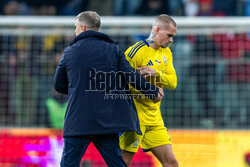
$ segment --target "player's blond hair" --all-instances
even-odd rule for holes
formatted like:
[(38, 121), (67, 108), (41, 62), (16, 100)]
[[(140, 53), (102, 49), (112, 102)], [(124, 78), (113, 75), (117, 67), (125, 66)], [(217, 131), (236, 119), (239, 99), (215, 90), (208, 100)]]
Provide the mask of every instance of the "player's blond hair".
[(170, 23), (174, 25), (176, 27), (177, 25), (175, 21), (174, 22), (173, 18), (165, 14), (162, 14), (158, 16), (157, 17), (154, 22), (153, 25), (153, 27), (158, 26), (165, 28), (167, 28)]

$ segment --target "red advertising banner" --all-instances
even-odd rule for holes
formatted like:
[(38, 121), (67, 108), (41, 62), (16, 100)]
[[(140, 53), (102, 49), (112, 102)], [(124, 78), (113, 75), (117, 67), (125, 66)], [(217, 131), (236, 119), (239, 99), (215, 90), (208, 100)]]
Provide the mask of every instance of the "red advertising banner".
[[(248, 165), (250, 166), (250, 131), (238, 130), (168, 130), (173, 144), (173, 149), (180, 166), (191, 167), (236, 167), (244, 167)], [(44, 129), (17, 129), (11, 128), (9, 129), (0, 129), (0, 167), (59, 167), (63, 146), (62, 130)], [(101, 156), (92, 143), (90, 144), (82, 160), (81, 166), (94, 167), (107, 167)], [(156, 167), (161, 166), (151, 152), (143, 153), (141, 149), (136, 153), (130, 166), (131, 167)]]
[[(55, 167), (59, 166), (63, 147), (62, 130), (42, 129), (2, 129), (0, 132), (0, 167)], [(82, 160), (82, 165), (85, 166), (97, 167), (106, 166), (103, 159), (93, 144), (90, 144)], [(135, 156), (133, 160), (132, 166), (137, 166), (150, 167), (154, 166), (155, 162), (152, 154), (148, 153), (144, 153), (140, 150)]]

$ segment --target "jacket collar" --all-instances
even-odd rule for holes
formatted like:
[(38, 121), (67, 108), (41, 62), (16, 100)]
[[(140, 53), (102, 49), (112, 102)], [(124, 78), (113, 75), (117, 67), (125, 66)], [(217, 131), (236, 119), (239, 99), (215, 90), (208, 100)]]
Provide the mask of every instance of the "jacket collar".
[(72, 45), (78, 41), (82, 39), (92, 37), (100, 39), (110, 43), (114, 43), (114, 41), (107, 35), (103, 33), (91, 30), (87, 30), (87, 31), (81, 33), (73, 39), (71, 43), (69, 44)]

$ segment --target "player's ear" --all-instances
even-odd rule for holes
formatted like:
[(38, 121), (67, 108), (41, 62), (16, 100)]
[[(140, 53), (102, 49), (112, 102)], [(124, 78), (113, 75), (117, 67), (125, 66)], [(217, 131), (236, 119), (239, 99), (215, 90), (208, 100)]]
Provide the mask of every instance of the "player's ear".
[(159, 33), (160, 29), (159, 25), (158, 27), (157, 25), (154, 29), (155, 36), (156, 35)]

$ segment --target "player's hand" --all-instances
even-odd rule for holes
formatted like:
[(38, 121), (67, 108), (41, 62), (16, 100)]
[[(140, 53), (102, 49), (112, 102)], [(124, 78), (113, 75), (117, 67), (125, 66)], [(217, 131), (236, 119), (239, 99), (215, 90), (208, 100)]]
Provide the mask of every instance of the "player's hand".
[(140, 67), (142, 68), (138, 68), (137, 70), (142, 76), (146, 78), (149, 77), (156, 77), (156, 70), (152, 69), (154, 68), (148, 67)]
[(156, 99), (153, 100), (154, 103), (156, 103), (160, 101), (161, 101), (164, 96), (164, 93), (162, 89), (158, 87), (159, 89), (158, 95)]

